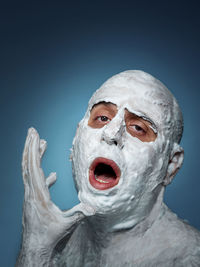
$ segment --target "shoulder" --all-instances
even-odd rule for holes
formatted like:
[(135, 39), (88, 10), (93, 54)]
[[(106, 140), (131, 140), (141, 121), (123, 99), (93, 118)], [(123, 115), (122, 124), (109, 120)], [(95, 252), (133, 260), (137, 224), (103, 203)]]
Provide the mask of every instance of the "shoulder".
[(160, 220), (159, 224), (163, 225), (165, 228), (168, 234), (173, 240), (174, 241), (183, 241), (183, 239), (186, 243), (190, 242), (191, 245), (200, 246), (200, 231), (197, 230), (197, 229), (190, 225), (186, 221), (181, 219), (174, 213), (165, 205), (164, 210), (164, 214)]
[[(166, 206), (164, 208), (164, 215), (157, 222), (157, 229), (161, 237), (165, 243), (166, 249), (172, 255), (174, 259), (174, 263), (177, 262), (181, 262), (182, 266), (200, 266), (200, 232), (185, 221), (181, 219)], [(176, 264), (173, 265), (176, 266)]]
[[(165, 266), (182, 267), (192, 267), (190, 266), (199, 267), (200, 265), (200, 232), (184, 221), (180, 219), (164, 205), (163, 208), (162, 213), (152, 224), (147, 226), (145, 231), (140, 231), (142, 227), (141, 226), (130, 230), (117, 233), (115, 235), (112, 242), (112, 246), (109, 250), (109, 259), (111, 263), (115, 263), (116, 259), (119, 264), (114, 266), (126, 266), (124, 262), (129, 262), (131, 266), (137, 266), (144, 267), (142, 266), (155, 267)], [(113, 265), (111, 264), (107, 266)]]

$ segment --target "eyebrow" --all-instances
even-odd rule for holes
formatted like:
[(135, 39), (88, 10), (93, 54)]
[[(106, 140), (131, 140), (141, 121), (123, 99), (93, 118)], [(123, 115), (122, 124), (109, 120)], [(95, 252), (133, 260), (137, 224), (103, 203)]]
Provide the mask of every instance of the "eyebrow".
[(142, 116), (137, 116), (145, 120), (146, 121), (147, 121), (151, 124), (150, 127), (154, 132), (156, 135), (158, 131), (158, 130), (155, 124), (150, 118), (145, 115), (140, 115)]
[(149, 118), (145, 116), (142, 116), (141, 118), (147, 121), (151, 124), (150, 126), (154, 132), (156, 135), (158, 131), (156, 126), (154, 122)]
[(92, 109), (99, 105), (103, 104), (103, 105), (107, 106), (112, 105), (116, 107), (117, 107), (117, 105), (111, 102), (101, 101), (97, 103), (96, 103), (91, 107), (90, 111), (92, 111)]

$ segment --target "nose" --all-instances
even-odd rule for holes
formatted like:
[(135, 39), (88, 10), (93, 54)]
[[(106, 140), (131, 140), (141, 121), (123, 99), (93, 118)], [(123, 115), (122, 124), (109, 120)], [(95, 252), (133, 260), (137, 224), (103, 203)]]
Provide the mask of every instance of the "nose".
[(124, 119), (120, 114), (118, 115), (117, 115), (105, 126), (103, 131), (101, 140), (105, 142), (110, 145), (115, 145), (121, 147), (119, 148), (123, 148), (123, 144), (122, 139), (124, 132), (125, 126)]

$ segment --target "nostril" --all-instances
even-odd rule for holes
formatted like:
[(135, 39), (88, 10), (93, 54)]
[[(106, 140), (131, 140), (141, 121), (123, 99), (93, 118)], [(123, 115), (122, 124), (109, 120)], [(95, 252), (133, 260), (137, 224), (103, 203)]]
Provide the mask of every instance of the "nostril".
[(104, 141), (110, 145), (114, 144), (115, 145), (116, 145), (117, 147), (118, 143), (116, 140), (110, 139), (110, 140), (104, 137), (103, 138), (102, 136), (101, 141)]

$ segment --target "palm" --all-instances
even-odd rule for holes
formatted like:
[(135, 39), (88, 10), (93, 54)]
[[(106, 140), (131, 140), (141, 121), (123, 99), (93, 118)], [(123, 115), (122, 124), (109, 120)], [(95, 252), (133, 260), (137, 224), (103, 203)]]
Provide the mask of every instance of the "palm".
[(48, 188), (56, 181), (56, 173), (52, 173), (45, 179), (44, 173), (41, 167), (41, 159), (46, 149), (46, 141), (40, 139), (38, 133), (34, 128), (30, 128), (27, 137), (23, 154), (22, 167), (24, 185), (25, 191), (23, 217), (23, 222), (25, 238), (32, 237), (44, 246), (55, 246), (60, 239), (69, 232), (71, 232), (75, 225), (85, 216), (89, 216), (94, 214), (94, 210), (86, 205), (82, 203), (79, 204), (70, 210), (65, 212), (61, 211), (51, 200)]

